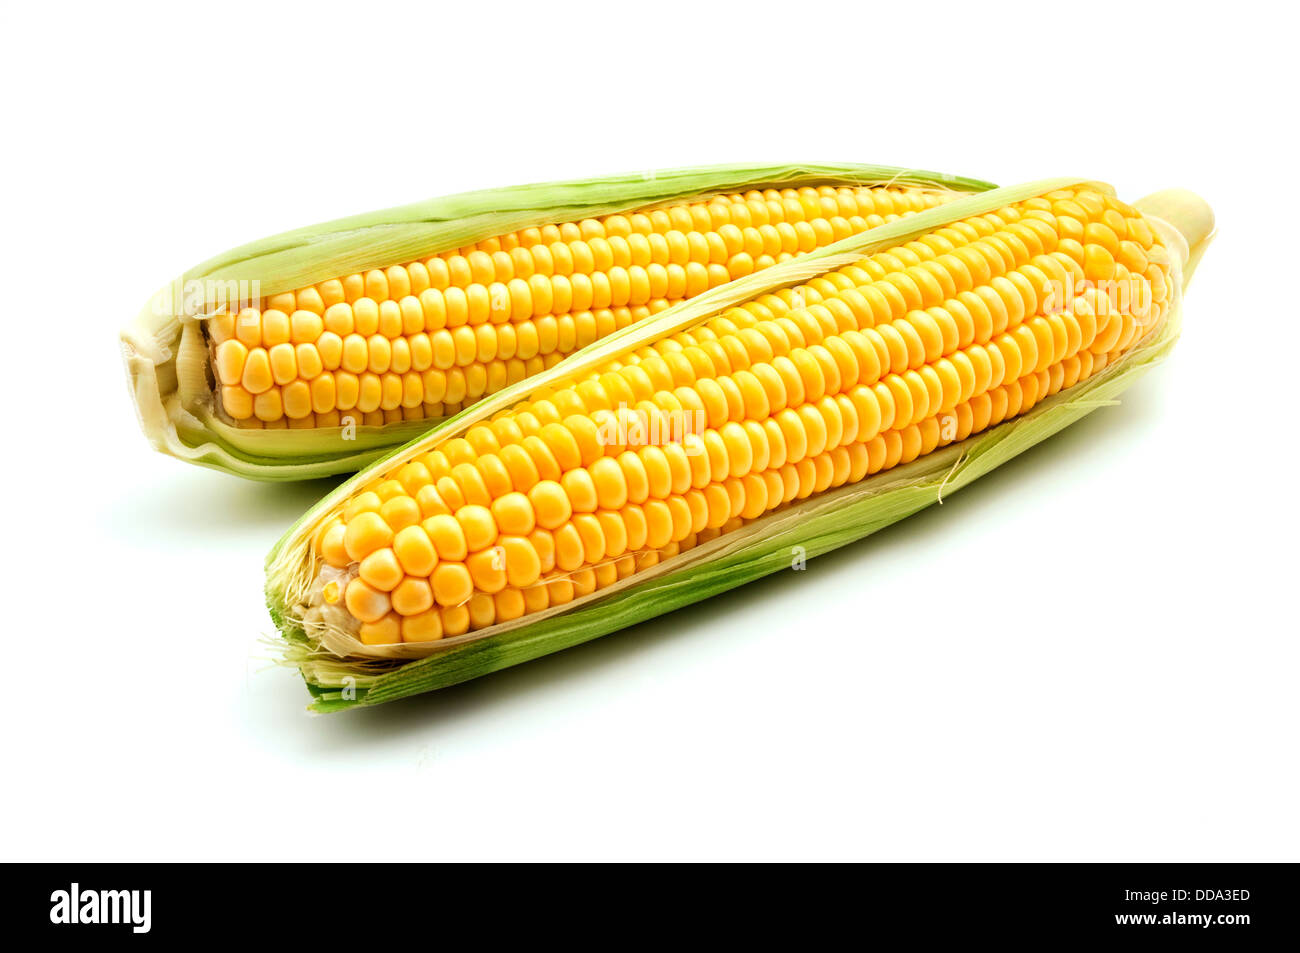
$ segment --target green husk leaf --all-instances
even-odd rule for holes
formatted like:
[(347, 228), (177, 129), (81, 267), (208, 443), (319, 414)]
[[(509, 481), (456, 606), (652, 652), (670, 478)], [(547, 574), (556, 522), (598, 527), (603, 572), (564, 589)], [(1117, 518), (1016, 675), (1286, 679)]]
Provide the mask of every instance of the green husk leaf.
[[(1172, 350), (1181, 326), (1181, 294), (1178, 290), (1165, 322), (1124, 357), (1089, 380), (1040, 403), (1028, 413), (916, 461), (778, 511), (628, 579), (627, 585), (604, 590), (550, 615), (484, 630), (440, 644), (419, 660), (338, 658), (324, 651), (305, 630), (292, 608), (301, 587), (306, 548), (320, 520), (383, 468), (373, 466), (328, 495), (288, 532), (268, 557), (268, 604), (286, 641), (285, 662), (298, 666), (314, 694), (313, 710), (332, 711), (377, 704), (448, 686), (585, 642), (789, 567), (794, 546), (809, 558), (853, 542), (942, 499), (1115, 398)], [(1080, 179), (1057, 179), (978, 194), (871, 231), (721, 287), (595, 343), (544, 374), (483, 401), (394, 453), (390, 466), (463, 432), (469, 425), (527, 397), (530, 392), (559, 383), (644, 344), (694, 324), (742, 300), (804, 280), (957, 219), (980, 214), (1032, 196), (1078, 183)]]
[[(743, 164), (656, 171), (573, 182), (543, 183), (463, 193), (315, 225), (252, 242), (203, 262), (157, 293), (120, 335), (131, 390), (145, 434), (158, 450), (193, 463), (253, 479), (275, 481), (310, 479), (358, 470), (429, 429), (430, 420), (410, 421), (389, 425), (266, 431), (232, 427), (213, 412), (213, 383), (199, 329), (204, 316), (218, 307), (216, 292), (232, 284), (265, 296), (352, 272), (418, 258), (526, 227), (627, 211), (729, 191), (810, 185), (906, 184), (962, 191), (982, 191), (994, 187), (988, 182), (940, 173), (864, 164)], [(192, 296), (203, 299), (196, 310)]]

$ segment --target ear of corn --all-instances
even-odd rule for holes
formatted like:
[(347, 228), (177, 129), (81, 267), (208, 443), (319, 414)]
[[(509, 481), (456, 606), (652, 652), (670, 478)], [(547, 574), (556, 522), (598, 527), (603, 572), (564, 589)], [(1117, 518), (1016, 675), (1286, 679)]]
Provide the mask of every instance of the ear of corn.
[[(340, 486), (302, 519), (268, 557), (268, 606), (322, 711), (382, 702), (455, 683), (564, 648), (701, 599), (863, 537), (949, 494), (1113, 398), (1170, 350), (1178, 334), (1182, 286), (1209, 238), (1213, 222), (1201, 200), (1181, 192), (1156, 203), (1178, 228), (1117, 201), (1108, 187), (1068, 179), (973, 194), (726, 284), (611, 335), (536, 376), (488, 397)], [(1136, 297), (1121, 308), (1111, 291), (1127, 284)]]
[(200, 264), (157, 295), (122, 335), (131, 388), (146, 433), (156, 448), (188, 461), (257, 479), (290, 480), (354, 471), (475, 401), (552, 366), (580, 347), (718, 285), (989, 185), (962, 177), (868, 165), (749, 166), (678, 170), (468, 193), (301, 229), (247, 245)]

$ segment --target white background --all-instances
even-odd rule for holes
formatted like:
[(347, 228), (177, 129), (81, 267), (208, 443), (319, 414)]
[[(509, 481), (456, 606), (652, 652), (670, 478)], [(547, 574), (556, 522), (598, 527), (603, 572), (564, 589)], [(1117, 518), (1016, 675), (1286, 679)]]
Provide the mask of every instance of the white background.
[[(6, 859), (428, 858), (1300, 859), (1296, 591), (1297, 360), (1294, 9), (1283, 4), (879, 5), (688, 3), (316, 5), (305, 11), (227, 1), (206, 12), (171, 6), (5, 4), (3, 180), (4, 349), (3, 676), (0, 849)], [(296, 674), (268, 667), (261, 562), (272, 542), (328, 485), (260, 486), (151, 453), (135, 426), (117, 354), (116, 330), (158, 285), (212, 253), (286, 228), (462, 189), (682, 165), (784, 159), (864, 161), (938, 169), (1007, 183), (1073, 173), (1109, 181), (1129, 200), (1171, 184), (1197, 189), (1215, 205), (1221, 230), (1188, 295), (1184, 337), (1172, 358), (1109, 407), (928, 512), (809, 565), (562, 655), (441, 693), (350, 715), (311, 718)]]

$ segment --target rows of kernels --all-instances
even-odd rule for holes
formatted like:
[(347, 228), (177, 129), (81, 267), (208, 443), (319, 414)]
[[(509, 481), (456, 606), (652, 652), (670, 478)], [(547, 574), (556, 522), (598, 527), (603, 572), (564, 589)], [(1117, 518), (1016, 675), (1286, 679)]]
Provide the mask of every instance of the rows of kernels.
[[(689, 394), (701, 367), (706, 378), (743, 369), (750, 362), (745, 347), (755, 347), (779, 356), (788, 355), (792, 348), (819, 345), (826, 335), (844, 329), (861, 329), (888, 367), (899, 374), (936, 358), (935, 343), (942, 339), (950, 340), (955, 329), (963, 346), (975, 338), (1015, 331), (1027, 313), (1033, 313), (1039, 303), (1037, 290), (1050, 278), (1060, 284), (1067, 279), (1067, 269), (1080, 279), (1085, 276), (1067, 254), (1054, 252), (1007, 271), (1004, 259), (984, 263), (980, 287), (964, 289), (935, 308), (943, 293), (932, 280), (927, 293), (923, 269), (898, 267), (879, 273), (885, 279), (857, 287), (838, 287), (836, 297), (824, 301), (816, 283), (733, 310), (702, 327), (647, 348), (628, 360), (645, 374), (632, 377), (626, 367), (617, 368), (630, 383), (624, 395), (640, 409), (647, 409), (643, 397), (651, 392), (662, 409), (681, 409), (673, 400)], [(607, 375), (593, 375), (603, 386), (592, 388), (589, 381), (557, 396), (565, 399), (559, 413), (543, 403), (516, 408), (552, 418), (570, 413), (591, 411), (600, 407), (582, 399), (618, 382)], [(821, 280), (835, 289), (835, 280), (865, 276), (884, 256), (877, 256), (865, 266), (854, 266)], [(992, 242), (975, 242), (964, 251), (976, 257), (990, 253), (1002, 236), (991, 233)], [(1026, 248), (1022, 242), (1016, 261), (1043, 250), (1040, 243)], [(797, 293), (808, 307), (790, 310), (789, 300)], [(1086, 299), (1096, 300), (1096, 292), (1087, 292)]]
[(262, 306), (209, 320), (214, 372), (224, 413), (242, 426), (329, 426), (335, 411), (378, 424), (433, 416), (437, 404), (462, 406), (541, 370), (588, 343), (716, 285), (835, 240), (940, 203), (943, 195), (900, 188), (826, 188), (721, 196), (706, 203), (682, 204), (648, 212), (525, 230), (420, 261), (355, 275), (266, 299)]
[[(334, 567), (361, 564), (346, 593), (365, 640), (431, 638), (501, 621), (576, 597), (783, 504), (897, 464), (1022, 412), (1051, 393), (1096, 373), (1150, 327), (1112, 310), (1095, 289), (1086, 290), (1060, 312), (1044, 313), (1045, 282), (1095, 280), (1094, 216), (1082, 202), (1110, 211), (1124, 208), (1086, 190), (1045, 197), (1065, 207), (1042, 209), (1040, 200), (952, 226), (786, 293), (766, 296), (570, 387), (517, 407), (402, 466), (352, 501), (322, 536), (321, 556)], [(692, 454), (652, 418), (689, 410)], [(1123, 231), (1150, 262), (1164, 257), (1148, 228)], [(1076, 207), (1085, 209), (1078, 249), (1068, 244), (1073, 226), (1056, 224)], [(620, 420), (659, 438), (622, 445)], [(424, 558), (404, 562), (397, 535)]]
[[(791, 502), (901, 464), (1031, 408), (1039, 400), (1101, 368), (1099, 361), (1085, 374), (1086, 357), (1075, 357), (1050, 369), (998, 387), (952, 409), (950, 425), (934, 417), (860, 441), (844, 444), (753, 474), (709, 484), (704, 493), (693, 489), (613, 510), (574, 514), (550, 531), (539, 528), (528, 536), (508, 539), (537, 566), (512, 579), (512, 549), (504, 549), (505, 573), (490, 574), (490, 564), (465, 572), (456, 565), (445, 580), (435, 577), (433, 592), (423, 580), (407, 577), (385, 601), (383, 589), (394, 584), (398, 572), (384, 549), (362, 561), (362, 577), (348, 587), (348, 609), (362, 621), (360, 635), (364, 642), (428, 640), (514, 619), (523, 613), (569, 602)], [(401, 586), (417, 586), (424, 598), (414, 605), (400, 601)], [(410, 533), (411, 526), (402, 532), (420, 541), (406, 546), (433, 549), (430, 536)]]

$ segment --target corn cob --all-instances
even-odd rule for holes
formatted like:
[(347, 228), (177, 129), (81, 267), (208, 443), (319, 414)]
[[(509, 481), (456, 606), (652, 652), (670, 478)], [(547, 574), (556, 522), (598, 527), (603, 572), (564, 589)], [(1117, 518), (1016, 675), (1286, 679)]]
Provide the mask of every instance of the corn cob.
[(871, 532), (954, 490), (1092, 409), (1167, 352), (1176, 337), (1184, 267), (1198, 260), (1213, 227), (1204, 204), (1185, 192), (1152, 200), (1186, 232), (1119, 201), (1107, 186), (1062, 180), (984, 193), (879, 228), (718, 288), (614, 335), (528, 382), (510, 387), (339, 487), (290, 532), (268, 559), (268, 603), (323, 710), (382, 701), (473, 677), (598, 635), (789, 565), (792, 545), (812, 556)]
[(199, 266), (157, 299), (123, 335), (134, 392), (147, 433), (158, 448), (188, 460), (261, 479), (297, 479), (354, 470), (476, 401), (553, 366), (575, 350), (721, 284), (896, 219), (930, 208), (986, 183), (866, 165), (813, 167), (729, 167), (470, 194), (329, 224), (255, 243)]

